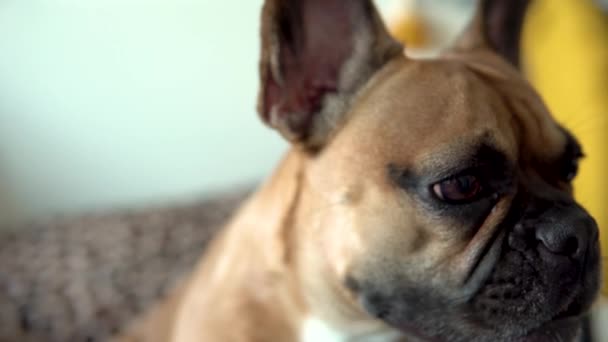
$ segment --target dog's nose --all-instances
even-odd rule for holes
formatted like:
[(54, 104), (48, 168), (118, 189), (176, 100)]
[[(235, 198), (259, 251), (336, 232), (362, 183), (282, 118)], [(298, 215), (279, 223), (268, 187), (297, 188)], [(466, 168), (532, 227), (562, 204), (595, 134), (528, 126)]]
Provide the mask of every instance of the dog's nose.
[(598, 231), (595, 221), (581, 208), (577, 207), (570, 210), (558, 214), (548, 221), (538, 225), (535, 228), (535, 237), (550, 253), (571, 257), (577, 259), (583, 258), (591, 244), (597, 239)]

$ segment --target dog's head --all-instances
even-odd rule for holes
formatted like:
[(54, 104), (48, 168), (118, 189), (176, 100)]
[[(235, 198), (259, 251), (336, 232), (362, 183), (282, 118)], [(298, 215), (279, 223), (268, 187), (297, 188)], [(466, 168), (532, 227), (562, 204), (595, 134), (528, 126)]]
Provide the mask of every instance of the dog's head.
[[(408, 335), (431, 339), (470, 340), (511, 340), (519, 338), (572, 338), (581, 315), (588, 309), (598, 290), (599, 257), (598, 232), (595, 220), (573, 199), (571, 183), (583, 152), (574, 137), (553, 119), (542, 101), (518, 70), (519, 36), (527, 1), (483, 0), (475, 18), (456, 44), (434, 60), (414, 60), (405, 56), (402, 47), (389, 36), (370, 0), (268, 0), (263, 11), (262, 33), (261, 90), (258, 109), (264, 121), (281, 132), (306, 159), (302, 180), (306, 189), (299, 200), (305, 209), (295, 219), (309, 237), (303, 247), (310, 299), (328, 318), (338, 305), (340, 314), (357, 320), (366, 317), (380, 320)], [(339, 297), (339, 303), (326, 300)]]

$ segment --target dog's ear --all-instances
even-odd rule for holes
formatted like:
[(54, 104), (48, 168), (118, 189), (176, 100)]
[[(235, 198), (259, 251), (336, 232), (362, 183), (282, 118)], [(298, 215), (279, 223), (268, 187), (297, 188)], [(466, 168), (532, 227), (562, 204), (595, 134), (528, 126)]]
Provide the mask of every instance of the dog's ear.
[(479, 4), (475, 16), (465, 31), (456, 42), (455, 49), (466, 49), (470, 50), (478, 48), (489, 48), (500, 55), (516, 67), (520, 67), (520, 44), (522, 29), (528, 6), (531, 0), (478, 0)]
[(313, 148), (318, 148), (325, 142), (348, 110), (354, 95), (374, 73), (393, 57), (402, 53), (402, 48), (387, 32), (371, 0), (266, 0), (262, 13), (260, 78), (261, 86), (258, 101), (258, 110), (261, 117), (267, 124), (281, 132), (288, 140)]

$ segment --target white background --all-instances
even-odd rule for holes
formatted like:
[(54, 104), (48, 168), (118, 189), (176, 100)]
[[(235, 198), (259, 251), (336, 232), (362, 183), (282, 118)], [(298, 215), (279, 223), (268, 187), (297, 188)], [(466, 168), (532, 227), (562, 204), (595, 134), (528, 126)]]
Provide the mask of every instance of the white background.
[[(200, 197), (235, 184), (247, 184), (263, 178), (274, 166), (287, 146), (280, 138), (261, 124), (255, 111), (257, 87), (258, 40), (260, 0), (231, 1), (189, 0), (1, 0), (0, 5), (0, 223), (56, 214), (155, 204)], [(398, 1), (380, 0), (380, 4), (385, 12)]]

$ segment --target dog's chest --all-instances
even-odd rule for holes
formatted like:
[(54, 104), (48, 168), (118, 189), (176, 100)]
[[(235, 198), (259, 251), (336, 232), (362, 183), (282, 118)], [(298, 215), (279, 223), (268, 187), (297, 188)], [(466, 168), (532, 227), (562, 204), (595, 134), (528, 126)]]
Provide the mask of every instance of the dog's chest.
[(300, 337), (300, 342), (396, 342), (400, 340), (400, 334), (393, 331), (372, 331), (355, 335), (340, 331), (332, 327), (325, 322), (315, 317), (308, 317), (303, 326)]

